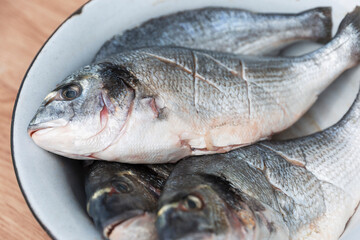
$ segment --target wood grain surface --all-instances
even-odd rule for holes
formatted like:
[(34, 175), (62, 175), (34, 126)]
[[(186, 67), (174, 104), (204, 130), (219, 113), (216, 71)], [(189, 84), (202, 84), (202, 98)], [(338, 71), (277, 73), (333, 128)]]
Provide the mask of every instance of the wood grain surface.
[(0, 0), (0, 130), (0, 223), (0, 239), (32, 239), (41, 240), (50, 238), (37, 222), (26, 204), (17, 182), (14, 171), (11, 157), (10, 142), (10, 128), (12, 111), (17, 92), (26, 71), (32, 60), (43, 44), (48, 38), (65, 19), (85, 3), (88, 0), (73, 0), (69, 1), (49, 0)]

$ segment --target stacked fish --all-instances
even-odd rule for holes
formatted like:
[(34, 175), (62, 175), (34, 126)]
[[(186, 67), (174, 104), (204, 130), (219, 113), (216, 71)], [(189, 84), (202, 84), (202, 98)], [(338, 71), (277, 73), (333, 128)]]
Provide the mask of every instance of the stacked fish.
[[(360, 117), (360, 99), (359, 95), (346, 115), (335, 125), (321, 132), (305, 137), (284, 141), (262, 141), (292, 125), (311, 107), (320, 93), (344, 71), (358, 64), (360, 57), (360, 6), (343, 19), (335, 36), (331, 39), (331, 8), (318, 8), (295, 14), (260, 14), (237, 9), (211, 8), (186, 11), (153, 19), (106, 42), (95, 57), (93, 63), (68, 76), (46, 97), (29, 126), (28, 131), (35, 143), (48, 151), (75, 159), (106, 160), (89, 162), (84, 166), (87, 201), (87, 211), (106, 238), (115, 239), (339, 239), (360, 200), (360, 190), (357, 185), (360, 181), (360, 130), (358, 126)], [(316, 51), (297, 57), (285, 57), (275, 56), (278, 49), (301, 39), (327, 43)]]

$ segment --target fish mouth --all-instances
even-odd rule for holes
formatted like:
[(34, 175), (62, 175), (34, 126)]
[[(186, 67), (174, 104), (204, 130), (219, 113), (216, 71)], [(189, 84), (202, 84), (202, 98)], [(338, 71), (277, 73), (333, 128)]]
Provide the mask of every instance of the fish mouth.
[(42, 133), (47, 132), (57, 127), (61, 127), (66, 126), (68, 122), (63, 120), (58, 119), (60, 120), (55, 120), (43, 123), (37, 123), (35, 124), (31, 122), (28, 127), (27, 130), (28, 133), (30, 137), (34, 137), (32, 136), (36, 133)]
[(128, 211), (124, 213), (110, 219), (106, 221), (107, 222), (103, 225), (106, 226), (103, 231), (104, 236), (108, 238), (110, 238), (109, 237), (115, 228), (121, 224), (125, 224), (127, 226), (131, 225), (131, 223), (132, 223), (138, 219), (144, 217), (146, 214), (147, 213), (142, 210), (131, 210), (133, 211)]
[(34, 126), (36, 127), (31, 126), (30, 128), (30, 125), (27, 131), (30, 137), (32, 138), (35, 133), (42, 132), (47, 132), (52, 129), (54, 128), (52, 127), (38, 127)]
[(159, 239), (163, 240), (165, 239), (194, 240), (192, 239), (201, 240), (213, 239), (216, 235), (216, 229), (212, 228), (202, 229), (199, 228), (196, 223), (191, 225), (184, 223), (184, 217), (179, 222), (178, 213), (177, 215), (178, 210), (175, 204), (170, 204), (163, 206), (158, 212), (156, 223), (156, 227), (159, 235)]
[(182, 240), (192, 240), (194, 239), (199, 240), (212, 240), (216, 239), (216, 234), (208, 232), (202, 232), (198, 233), (191, 233), (183, 236), (177, 239)]

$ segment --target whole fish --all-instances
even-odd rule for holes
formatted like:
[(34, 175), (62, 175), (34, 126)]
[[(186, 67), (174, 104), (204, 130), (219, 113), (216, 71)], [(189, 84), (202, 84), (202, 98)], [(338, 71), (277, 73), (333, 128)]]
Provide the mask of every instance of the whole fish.
[(97, 161), (85, 168), (85, 186), (87, 202), (87, 211), (94, 221), (96, 226), (103, 234), (107, 238), (114, 240), (142, 239), (146, 240), (157, 239), (155, 227), (155, 215), (157, 207), (157, 201), (166, 179), (169, 175), (173, 167), (171, 164), (155, 165), (133, 165), (118, 163), (113, 163)]
[(164, 46), (168, 45), (210, 50), (227, 52), (241, 54), (259, 54), (266, 53), (277, 48), (283, 47), (290, 43), (301, 40), (311, 40), (326, 43), (331, 39), (332, 20), (331, 19), (331, 8), (326, 7), (313, 9), (296, 14), (276, 14), (256, 13), (240, 9), (224, 8), (216, 8), (210, 7), (208, 8), (184, 11), (150, 20), (133, 29), (125, 31), (123, 34), (115, 36), (104, 44), (95, 57), (94, 61), (98, 61), (117, 53), (130, 49), (152, 46)]
[(193, 157), (183, 160), (178, 163), (168, 179), (160, 199), (157, 223), (158, 233), (161, 239), (215, 239), (334, 239), (339, 239), (348, 221), (354, 213), (360, 201), (360, 99), (359, 93), (354, 104), (345, 116), (335, 125), (321, 132), (309, 136), (287, 141), (265, 141), (224, 154)]
[(331, 42), (314, 52), (298, 57), (267, 57), (241, 56), (232, 54), (175, 47), (157, 47), (126, 51), (97, 63), (83, 67), (63, 80), (45, 99), (28, 127), (29, 134), (39, 146), (49, 151), (72, 158), (81, 159), (100, 159), (114, 161), (137, 163), (155, 163), (174, 162), (187, 156), (226, 152), (236, 148), (248, 145), (289, 127), (312, 105), (323, 90), (344, 71), (356, 65), (360, 58), (358, 8), (343, 20), (337, 33)]

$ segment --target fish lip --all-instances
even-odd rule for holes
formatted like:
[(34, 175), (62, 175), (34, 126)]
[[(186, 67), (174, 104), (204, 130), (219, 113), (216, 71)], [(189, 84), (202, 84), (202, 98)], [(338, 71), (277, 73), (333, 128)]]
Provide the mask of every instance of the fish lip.
[(52, 127), (39, 127), (38, 124), (36, 125), (32, 125), (28, 127), (27, 131), (30, 137), (32, 138), (34, 136), (32, 135), (36, 133), (36, 132), (44, 130), (54, 128)]
[[(171, 203), (166, 205), (162, 207), (169, 206), (168, 208), (164, 210), (160, 213), (162, 208), (158, 211), (157, 216), (156, 223), (155, 223), (160, 239), (172, 239), (187, 240), (191, 240), (195, 239), (202, 240), (213, 239), (213, 237), (217, 235), (213, 228), (193, 231), (189, 231), (185, 232), (187, 230), (183, 230), (183, 232), (179, 235), (175, 233), (175, 235), (173, 230), (174, 230), (180, 226), (176, 226), (176, 224), (170, 223), (171, 221), (166, 218), (166, 215), (170, 212), (178, 211), (178, 208), (174, 206), (176, 205)], [(171, 234), (169, 237), (168, 233), (171, 232)]]
[(197, 233), (190, 233), (183, 236), (178, 239), (181, 240), (188, 240), (195, 239), (200, 240), (200, 239), (204, 240), (213, 239), (214, 236), (216, 236), (216, 234), (209, 232), (199, 232)]
[(106, 221), (104, 225), (105, 226), (103, 230), (103, 235), (108, 238), (111, 234), (115, 227), (121, 224), (129, 221), (130, 222), (131, 222), (136, 218), (143, 216), (147, 213), (146, 212), (142, 210), (129, 210), (131, 211), (127, 211)]
[(37, 131), (48, 130), (53, 129), (58, 127), (62, 127), (66, 126), (69, 122), (68, 121), (60, 120), (53, 120), (48, 122), (42, 123), (37, 123), (35, 124), (31, 122), (30, 123), (28, 126), (27, 131), (31, 138)]

